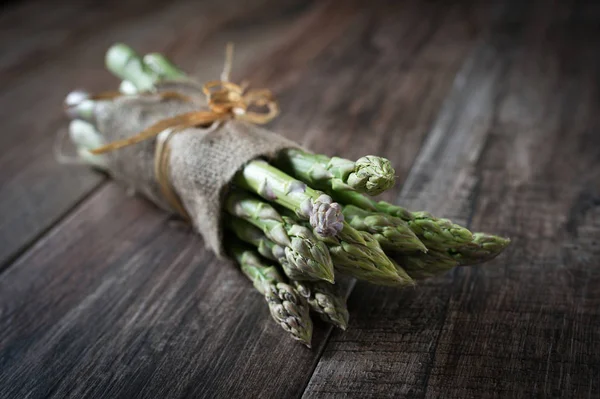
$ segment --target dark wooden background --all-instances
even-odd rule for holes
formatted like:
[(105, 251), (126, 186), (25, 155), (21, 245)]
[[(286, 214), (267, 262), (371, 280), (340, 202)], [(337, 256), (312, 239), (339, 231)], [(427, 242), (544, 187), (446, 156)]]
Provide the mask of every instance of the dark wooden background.
[[(599, 398), (600, 389), (600, 3), (591, 1), (358, 1), (213, 0), (56, 1), (34, 0), (18, 3), (1, 12), (0, 27), (0, 397), (204, 398), (382, 397), (406, 398), (554, 397)], [(350, 328), (344, 333), (317, 322), (312, 352), (292, 341), (271, 321), (262, 299), (232, 265), (219, 261), (204, 249), (202, 240), (141, 199), (128, 196), (123, 188), (84, 167), (58, 165), (51, 154), (55, 133), (67, 125), (60, 108), (67, 91), (79, 87), (101, 92), (118, 84), (103, 68), (103, 55), (110, 43), (124, 41), (142, 52), (162, 51), (203, 80), (218, 77), (227, 40), (237, 43), (235, 77), (275, 91), (283, 112), (270, 128), (319, 152), (353, 158), (372, 153), (391, 158), (399, 177), (398, 188), (385, 199), (450, 218), (469, 227), (512, 237), (513, 243), (503, 255), (485, 266), (459, 269), (412, 289), (398, 290), (358, 283), (349, 295)]]

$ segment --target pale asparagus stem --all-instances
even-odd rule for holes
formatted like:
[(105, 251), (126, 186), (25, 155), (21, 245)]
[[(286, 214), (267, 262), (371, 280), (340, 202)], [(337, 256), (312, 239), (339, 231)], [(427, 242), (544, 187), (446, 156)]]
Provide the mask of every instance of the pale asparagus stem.
[(69, 119), (79, 119), (91, 122), (95, 121), (95, 112), (96, 102), (92, 100), (90, 95), (88, 92), (81, 90), (74, 90), (67, 95), (64, 102), (64, 107), (65, 113)]
[(230, 240), (228, 249), (229, 253), (240, 265), (242, 271), (253, 283), (255, 288), (263, 295), (268, 304), (270, 312), (275, 321), (295, 339), (311, 348), (311, 342), (313, 325), (309, 315), (309, 309), (305, 300), (296, 292), (294, 288), (287, 284), (274, 266), (265, 264), (257, 253), (232, 240)]
[[(124, 94), (135, 94), (139, 92), (152, 90), (154, 85), (162, 78), (145, 65), (141, 57), (131, 48), (123, 44), (117, 44), (110, 47), (106, 54), (105, 61), (107, 68), (115, 75), (124, 81), (120, 84), (120, 91)], [(96, 102), (92, 100), (87, 92), (81, 91), (74, 91), (68, 95), (65, 101), (65, 110), (68, 116), (72, 119), (82, 119), (91, 122), (95, 121)]]
[(141, 57), (131, 48), (123, 44), (115, 44), (109, 48), (106, 54), (105, 63), (108, 70), (121, 79), (132, 83), (138, 91), (151, 91), (154, 87), (155, 83), (161, 78), (145, 65)]
[(138, 93), (138, 90), (132, 82), (125, 80), (123, 81), (122, 81), (119, 87), (119, 92), (126, 95), (134, 95)]
[(337, 157), (329, 158), (323, 155), (308, 153), (298, 149), (288, 149), (280, 153), (276, 161), (276, 165), (286, 172), (312, 186), (325, 191), (356, 191), (370, 195), (376, 195), (392, 187), (395, 181), (395, 172), (388, 159), (375, 156), (366, 156), (359, 159), (355, 162)]
[[(326, 245), (314, 236), (309, 228), (296, 224), (291, 218), (283, 217), (269, 204), (241, 190), (233, 190), (225, 200), (225, 209), (229, 214), (242, 219), (259, 228), (268, 238), (284, 248), (285, 254), (285, 260), (282, 264), (290, 276), (299, 279), (334, 281), (333, 263)], [(242, 226), (236, 226), (240, 231)]]
[(255, 160), (248, 163), (234, 178), (234, 182), (240, 186), (268, 200), (276, 203), (294, 212), (298, 217), (308, 220), (316, 233), (323, 237), (335, 236), (342, 228), (343, 217), (340, 205), (332, 201), (330, 197), (309, 187), (304, 183), (291, 177), (264, 161)]
[(312, 310), (318, 313), (323, 320), (346, 331), (348, 325), (349, 313), (346, 304), (346, 299), (340, 292), (339, 287), (323, 282), (314, 282), (298, 281), (292, 280), (291, 282), (297, 292), (307, 300), (309, 305)]
[(106, 170), (108, 166), (108, 158), (104, 155), (94, 155), (89, 151), (102, 145), (104, 142), (101, 135), (91, 123), (76, 119), (71, 121), (69, 128), (69, 136), (73, 144), (75, 145), (78, 156), (87, 163), (101, 170)]
[(186, 78), (186, 74), (175, 65), (171, 61), (161, 54), (157, 53), (151, 53), (143, 56), (143, 62), (145, 66), (162, 79), (171, 80), (182, 79)]
[(380, 244), (384, 250), (396, 251), (406, 253), (413, 253), (417, 251), (426, 252), (427, 248), (425, 246), (410, 229), (407, 223), (401, 219), (384, 213), (366, 211), (353, 205), (348, 205), (343, 207), (343, 214), (346, 220), (351, 226), (360, 231), (365, 231), (371, 234)]

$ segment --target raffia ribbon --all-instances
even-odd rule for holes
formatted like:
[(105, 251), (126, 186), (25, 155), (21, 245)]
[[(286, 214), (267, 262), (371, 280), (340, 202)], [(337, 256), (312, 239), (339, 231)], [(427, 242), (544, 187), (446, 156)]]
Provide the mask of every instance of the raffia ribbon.
[[(155, 176), (165, 198), (180, 215), (190, 219), (179, 197), (175, 192), (169, 180), (168, 165), (170, 150), (168, 143), (175, 134), (189, 128), (201, 126), (209, 126), (215, 123), (235, 119), (249, 122), (255, 124), (266, 124), (275, 118), (279, 112), (277, 103), (268, 89), (246, 90), (246, 85), (238, 85), (228, 81), (231, 67), (233, 52), (233, 45), (227, 44), (225, 66), (220, 80), (210, 81), (202, 85), (202, 91), (206, 97), (209, 110), (201, 110), (185, 113), (161, 120), (135, 135), (125, 139), (112, 142), (89, 152), (96, 155), (113, 151), (157, 137), (154, 161)], [(194, 101), (190, 96), (170, 91), (158, 93), (145, 93), (141, 95), (158, 95), (162, 99), (177, 99), (187, 102)], [(104, 93), (94, 98), (112, 98), (122, 95), (117, 93)]]

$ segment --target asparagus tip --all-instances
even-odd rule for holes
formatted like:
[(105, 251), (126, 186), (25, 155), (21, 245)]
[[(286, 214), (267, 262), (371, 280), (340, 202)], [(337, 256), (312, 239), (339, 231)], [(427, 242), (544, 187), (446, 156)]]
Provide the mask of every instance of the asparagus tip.
[(353, 187), (369, 195), (377, 195), (394, 186), (395, 180), (395, 171), (388, 159), (376, 156), (369, 155), (358, 159), (355, 163), (355, 170), (348, 178), (348, 184)]
[(343, 226), (344, 218), (342, 214), (342, 209), (340, 205), (332, 200), (328, 195), (322, 194), (313, 203), (313, 204), (309, 219), (312, 226), (317, 234), (323, 237), (327, 237), (334, 236), (342, 230)]

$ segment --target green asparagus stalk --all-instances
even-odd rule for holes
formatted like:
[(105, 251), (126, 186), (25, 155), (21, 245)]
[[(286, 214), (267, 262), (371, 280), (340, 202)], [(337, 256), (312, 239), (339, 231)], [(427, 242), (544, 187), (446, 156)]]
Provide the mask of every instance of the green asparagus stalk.
[(384, 213), (398, 218), (404, 220), (412, 230), (428, 249), (436, 249), (441, 251), (445, 251), (458, 248), (462, 245), (470, 243), (473, 239), (473, 234), (467, 229), (451, 222), (450, 220), (441, 218), (436, 218), (427, 212), (411, 212), (399, 206), (388, 203), (384, 201), (376, 202), (358, 193), (345, 191), (347, 192), (335, 192), (335, 198), (345, 204), (352, 205), (368, 211)]
[(305, 300), (291, 286), (287, 284), (274, 266), (266, 265), (257, 253), (246, 248), (234, 240), (230, 240), (228, 249), (231, 255), (240, 265), (243, 272), (253, 283), (255, 288), (264, 295), (269, 307), (270, 312), (275, 321), (295, 339), (311, 348), (311, 342), (313, 325), (309, 315), (309, 310)]
[(234, 178), (234, 182), (240, 186), (268, 200), (276, 203), (294, 212), (298, 217), (308, 220), (316, 233), (322, 237), (335, 236), (342, 228), (343, 217), (340, 205), (332, 201), (331, 197), (309, 187), (304, 183), (291, 177), (264, 161), (256, 160), (247, 164)]
[(509, 239), (483, 233), (474, 233), (472, 242), (463, 245), (457, 250), (442, 251), (433, 249), (424, 254), (406, 254), (398, 255), (397, 258), (403, 266), (407, 273), (414, 279), (423, 279), (442, 274), (457, 266), (461, 266), (472, 265), (485, 262), (492, 259), (504, 250), (510, 243)]
[(240, 190), (232, 190), (227, 197), (225, 203), (225, 210), (231, 215), (243, 219), (261, 229), (268, 238), (278, 244), (285, 247), (291, 245), (291, 242), (284, 227), (284, 223), (280, 214), (271, 205)]
[(352, 205), (343, 206), (343, 214), (345, 219), (351, 226), (360, 231), (365, 231), (371, 234), (380, 244), (383, 249), (386, 250), (408, 253), (419, 251), (425, 252), (428, 250), (410, 228), (406, 222), (399, 218), (384, 213), (367, 211)]
[(337, 157), (330, 158), (324, 155), (313, 154), (297, 149), (290, 149), (282, 152), (276, 161), (276, 165), (293, 176), (316, 188), (326, 191), (355, 191), (371, 195), (376, 195), (392, 187), (395, 181), (395, 172), (388, 159), (375, 156), (366, 156), (359, 159), (355, 162)]
[(382, 285), (395, 286), (412, 285), (413, 281), (406, 272), (397, 270), (391, 261), (383, 251), (377, 240), (368, 233), (357, 231), (344, 221), (344, 227), (337, 237), (332, 237), (324, 239), (328, 246), (335, 268), (341, 272), (362, 280), (375, 284)]
[(306, 299), (311, 309), (320, 315), (323, 320), (346, 331), (348, 325), (349, 315), (345, 298), (340, 292), (338, 287), (324, 282), (317, 282), (297, 281), (293, 280), (291, 282), (298, 293)]
[(240, 218), (231, 216), (224, 219), (226, 227), (232, 231), (236, 236), (240, 240), (256, 247), (259, 254), (268, 259), (274, 261), (285, 260), (286, 256), (285, 251), (285, 247), (278, 244), (267, 238), (261, 229), (260, 229)]
[(467, 245), (459, 247), (455, 252), (451, 250), (451, 253), (461, 266), (472, 265), (489, 261), (495, 257), (505, 249), (510, 243), (510, 239), (484, 233), (477, 232), (473, 234), (473, 240)]
[(398, 262), (402, 263), (402, 267), (410, 277), (416, 280), (421, 280), (444, 273), (459, 265), (458, 261), (446, 253), (433, 250), (431, 250), (426, 254), (402, 255), (397, 257)]
[(149, 91), (153, 89), (156, 83), (161, 78), (148, 67), (147, 67), (142, 58), (131, 48), (124, 44), (117, 44), (110, 47), (106, 54), (105, 62), (106, 66), (111, 72), (122, 80), (131, 82), (135, 86), (138, 91)]
[(230, 214), (244, 220), (261, 229), (268, 238), (284, 248), (286, 262), (281, 262), (289, 276), (297, 279), (322, 280), (333, 282), (334, 278), (333, 263), (326, 245), (320, 240), (315, 237), (309, 229), (294, 222), (291, 218), (283, 217), (269, 204), (241, 190), (234, 190), (228, 196), (225, 202), (225, 210)]
[(144, 65), (161, 79), (170, 80), (184, 79), (188, 76), (175, 65), (171, 61), (161, 54), (157, 53), (151, 53), (143, 56), (143, 61)]

